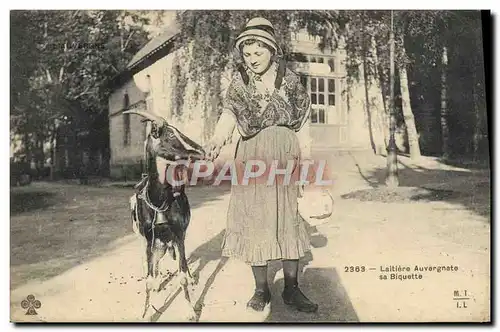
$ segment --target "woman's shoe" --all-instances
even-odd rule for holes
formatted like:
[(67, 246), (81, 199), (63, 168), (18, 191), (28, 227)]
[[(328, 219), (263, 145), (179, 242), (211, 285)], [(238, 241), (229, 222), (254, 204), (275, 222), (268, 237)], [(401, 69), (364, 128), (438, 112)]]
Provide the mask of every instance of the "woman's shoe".
[(252, 297), (247, 304), (247, 307), (260, 312), (264, 310), (265, 306), (269, 303), (270, 303), (271, 298), (271, 294), (269, 290), (260, 289), (256, 289), (253, 296)]
[(299, 287), (296, 286), (289, 289), (285, 288), (282, 294), (283, 299), (285, 304), (292, 306), (299, 311), (304, 312), (310, 313), (318, 311), (318, 305), (310, 301), (301, 291)]

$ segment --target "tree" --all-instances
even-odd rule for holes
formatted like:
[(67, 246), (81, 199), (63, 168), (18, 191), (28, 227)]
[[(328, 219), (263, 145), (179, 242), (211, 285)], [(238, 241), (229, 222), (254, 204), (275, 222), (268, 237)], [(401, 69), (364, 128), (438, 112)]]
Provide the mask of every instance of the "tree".
[[(180, 24), (181, 36), (179, 43), (191, 42), (189, 52), (185, 52), (185, 59), (189, 59), (189, 78), (207, 95), (220, 97), (219, 75), (236, 64), (239, 60), (232, 44), (239, 30), (247, 20), (255, 16), (264, 16), (275, 24), (280, 43), (288, 48), (290, 32), (305, 28), (313, 36), (320, 36), (320, 48), (335, 50), (341, 42), (347, 54), (346, 65), (348, 88), (361, 79), (361, 67), (365, 83), (374, 80), (381, 82), (383, 106), (391, 104), (390, 89), (390, 11), (331, 11), (327, 10), (303, 11), (185, 11), (178, 14), (177, 19)], [(472, 92), (448, 80), (440, 85), (443, 51), (445, 46), (450, 59), (461, 53), (461, 39), (471, 35), (471, 28), (462, 23), (451, 22), (451, 17), (458, 15), (463, 19), (472, 20), (470, 13), (458, 13), (447, 11), (399, 11), (394, 22), (394, 61), (395, 65), (394, 76), (398, 83), (395, 87), (394, 96), (402, 104), (396, 103), (396, 125), (406, 128), (410, 156), (414, 158), (421, 155), (419, 130), (427, 126), (426, 121), (435, 121), (436, 125), (443, 128), (442, 140), (438, 130), (426, 132), (427, 140), (432, 139), (432, 144), (439, 146), (440, 142), (464, 135), (454, 118), (460, 112), (467, 112), (466, 108), (460, 110), (448, 102), (450, 92), (470, 96)], [(479, 148), (479, 139), (484, 131), (484, 122), (476, 110), (474, 150)], [(370, 102), (373, 97), (365, 90), (368, 116), (373, 117)], [(480, 84), (473, 87), (481, 93), (481, 77), (477, 71), (475, 78)], [(424, 114), (421, 105), (424, 99), (429, 103)], [(219, 114), (215, 111), (205, 116), (216, 118)], [(477, 105), (476, 109), (480, 109), (480, 99), (470, 106)], [(389, 121), (385, 121), (384, 132), (388, 131)], [(450, 45), (454, 45), (455, 50), (450, 54)], [(474, 63), (480, 66), (479, 55)], [(460, 28), (449, 28), (452, 23)], [(387, 118), (388, 114), (382, 114), (381, 118)], [(372, 133), (367, 139), (373, 140)], [(440, 90), (444, 93), (441, 98)]]
[(393, 17), (393, 13), (391, 10), (391, 23), (390, 38), (389, 42), (390, 46), (390, 134), (388, 151), (387, 160), (387, 170), (386, 185), (392, 189), (399, 186), (399, 181), (397, 169), (397, 155), (395, 139), (395, 127), (396, 127), (394, 98), (395, 54), (395, 49), (394, 30), (393, 26), (394, 22)]
[[(17, 119), (17, 126), (12, 129), (34, 138), (35, 142), (26, 142), (27, 146), (32, 145), (39, 149), (44, 141), (54, 142), (56, 120), (72, 125), (76, 129), (89, 129), (95, 125), (107, 111), (110, 91), (107, 86), (107, 82), (123, 70), (132, 57), (147, 41), (147, 33), (143, 27), (148, 21), (142, 12), (118, 11), (16, 11), (11, 14), (13, 23), (12, 54), (15, 59), (11, 61), (14, 83), (11, 89), (12, 102), (11, 113)], [(27, 48), (23, 41), (28, 35), (33, 42)]]
[(444, 159), (448, 159), (450, 155), (449, 135), (448, 117), (447, 88), (448, 84), (447, 80), (448, 60), (448, 54), (447, 47), (443, 46), (442, 50), (441, 71), (441, 109), (440, 107), (441, 115), (440, 117), (441, 121), (442, 149), (442, 155)]
[(488, 144), (484, 144), (484, 142), (488, 143), (486, 104), (485, 83), (484, 60), (483, 44), (484, 42), (482, 31), (481, 16), (478, 15), (472, 19), (474, 24), (473, 29), (474, 48), (473, 67), (473, 87), (475, 122), (474, 121), (473, 155), (474, 161), (484, 160), (485, 155), (482, 155), (485, 151), (480, 146), (484, 145), (488, 146)]
[(203, 117), (209, 122), (209, 127), (205, 134), (210, 135), (220, 114), (222, 97), (221, 84), (221, 78), (232, 68), (236, 69), (236, 65), (240, 60), (234, 48), (234, 40), (247, 21), (256, 16), (261, 16), (270, 20), (274, 25), (278, 41), (286, 50), (290, 40), (290, 27), (296, 14), (294, 11), (274, 11), (252, 10), (230, 11), (221, 10), (215, 11), (195, 10), (177, 12), (176, 19), (180, 31), (177, 40), (178, 57), (174, 61), (172, 80), (175, 84), (175, 98), (176, 112), (179, 117), (184, 103), (184, 94), (188, 81), (193, 85), (195, 98), (191, 99), (192, 103), (204, 99), (206, 102)]
[[(401, 82), (403, 101), (403, 111), (407, 128), (410, 150), (410, 154), (413, 158), (420, 157), (419, 135), (416, 128), (414, 112), (411, 108), (411, 102), (408, 84), (407, 68), (417, 62), (419, 67), (413, 67), (414, 71), (422, 72), (426, 73), (433, 70), (442, 58), (443, 28), (444, 23), (447, 19), (448, 15), (447, 11), (406, 11), (401, 13), (400, 36), (401, 40), (400, 44), (402, 55), (402, 61), (400, 62), (399, 71)], [(446, 121), (444, 116), (440, 116), (442, 121)], [(442, 109), (444, 113), (446, 109)]]
[(409, 150), (410, 150), (410, 157), (414, 159), (420, 157), (421, 155), (419, 140), (419, 136), (416, 127), (415, 119), (411, 105), (408, 80), (407, 69), (406, 67), (407, 65), (405, 60), (407, 57), (404, 45), (404, 38), (401, 34), (399, 37), (399, 41), (401, 56), (404, 60), (399, 61), (397, 66), (399, 74), (402, 104), (402, 108), (405, 124), (407, 130)]
[[(42, 36), (40, 32), (33, 23), (39, 18), (33, 11), (11, 11), (10, 16), (11, 27), (10, 32), (10, 54), (11, 100), (11, 112), (15, 106), (20, 107), (20, 104), (23, 103), (22, 92), (28, 90), (29, 86), (29, 78), (35, 70), (39, 54), (33, 44), (38, 43)], [(27, 43), (26, 40), (31, 40), (33, 43)]]

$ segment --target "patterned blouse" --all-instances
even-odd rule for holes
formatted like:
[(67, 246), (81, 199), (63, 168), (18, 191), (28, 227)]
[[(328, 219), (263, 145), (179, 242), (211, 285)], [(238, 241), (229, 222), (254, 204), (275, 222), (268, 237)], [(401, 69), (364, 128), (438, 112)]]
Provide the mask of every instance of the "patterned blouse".
[[(297, 132), (301, 129), (305, 118), (309, 116), (310, 100), (308, 93), (300, 81), (299, 76), (287, 68), (281, 85), (280, 90), (276, 90), (273, 85), (271, 91), (265, 89), (259, 88), (261, 79), (260, 76), (249, 73), (249, 80), (246, 86), (239, 72), (235, 73), (228, 88), (225, 100), (225, 108), (231, 111), (235, 116), (239, 129), (241, 135), (245, 138), (251, 137), (257, 134), (262, 130), (271, 126), (284, 126)], [(272, 70), (273, 84), (276, 73), (276, 66), (273, 66)]]

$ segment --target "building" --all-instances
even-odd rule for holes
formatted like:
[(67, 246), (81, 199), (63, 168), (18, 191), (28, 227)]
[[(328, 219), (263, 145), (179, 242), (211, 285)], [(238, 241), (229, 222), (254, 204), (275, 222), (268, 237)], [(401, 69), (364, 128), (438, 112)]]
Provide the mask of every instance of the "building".
[[(138, 116), (122, 113), (129, 109), (141, 109), (161, 115), (194, 140), (202, 144), (210, 137), (216, 120), (210, 116), (199, 116), (203, 114), (216, 114), (214, 96), (208, 96), (197, 100), (192, 82), (187, 79), (181, 82), (179, 78), (187, 69), (182, 56), (189, 52), (189, 45), (182, 47), (176, 47), (177, 26), (173, 24), (160, 35), (149, 42), (132, 59), (123, 73), (114, 80), (113, 91), (109, 99), (110, 151), (110, 173), (113, 178), (136, 178), (142, 170), (143, 142), (146, 136), (147, 128)], [(345, 66), (345, 52), (342, 47), (331, 52), (319, 50), (319, 38), (313, 38), (304, 32), (292, 33), (292, 54), (287, 66), (302, 76), (302, 81), (311, 94), (312, 109), (309, 121), (309, 132), (312, 152), (333, 153), (346, 150), (361, 149), (381, 151), (385, 149), (384, 138), (388, 136), (384, 131), (384, 105), (379, 86), (374, 82), (366, 83), (361, 79), (347, 89), (347, 74)], [(229, 154), (234, 150), (235, 139), (232, 144), (223, 150)], [(178, 84), (184, 84), (183, 93), (179, 96)]]

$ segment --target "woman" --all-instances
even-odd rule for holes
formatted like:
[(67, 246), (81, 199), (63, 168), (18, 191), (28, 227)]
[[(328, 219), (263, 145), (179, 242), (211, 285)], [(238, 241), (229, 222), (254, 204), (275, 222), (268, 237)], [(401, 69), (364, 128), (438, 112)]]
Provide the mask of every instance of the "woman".
[[(210, 159), (215, 159), (219, 155), (221, 147), (227, 143), (236, 125), (241, 136), (236, 149), (235, 159), (236, 165), (244, 165), (246, 161), (256, 159), (264, 161), (268, 167), (273, 160), (279, 160), (279, 165), (285, 165), (290, 160), (299, 160), (301, 156), (300, 146), (297, 134), (309, 117), (310, 105), (309, 97), (298, 76), (285, 67), (284, 61), (277, 61), (283, 54), (275, 39), (273, 26), (267, 19), (256, 18), (249, 21), (243, 31), (236, 39), (236, 48), (245, 62), (234, 75), (227, 90), (224, 109), (216, 128), (215, 133), (207, 149)], [(319, 307), (303, 294), (298, 285), (298, 272), (299, 260), (309, 249), (309, 241), (303, 220), (299, 216), (297, 208), (298, 187), (293, 183), (286, 185), (277, 181), (272, 185), (267, 185), (265, 181), (253, 181), (248, 185), (232, 185), (226, 232), (223, 244), (223, 256), (236, 257), (251, 265), (255, 280), (256, 290), (246, 306), (257, 311), (263, 311), (271, 297), (267, 277), (267, 261), (282, 259), (285, 285), (282, 295), (284, 302), (303, 312), (314, 312)]]

